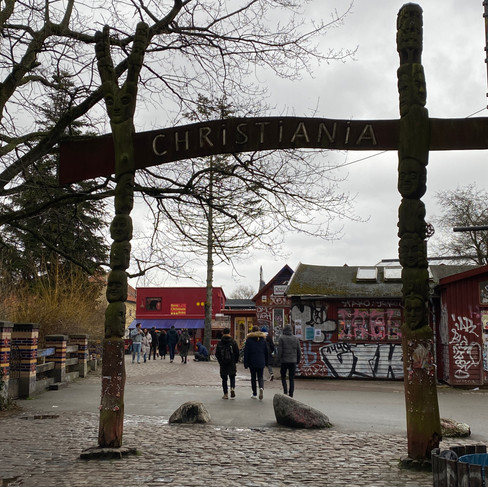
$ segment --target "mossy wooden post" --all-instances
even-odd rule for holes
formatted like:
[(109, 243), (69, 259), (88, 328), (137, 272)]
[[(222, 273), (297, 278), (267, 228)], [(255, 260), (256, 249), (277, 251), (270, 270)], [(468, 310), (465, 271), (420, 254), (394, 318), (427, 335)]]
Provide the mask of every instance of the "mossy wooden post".
[(399, 11), (397, 25), (397, 48), (400, 58), (400, 66), (398, 70), (398, 85), (400, 104), (400, 122), (398, 186), (402, 199), (399, 209), (399, 255), (402, 271), (404, 315), (402, 329), (402, 338), (408, 446), (408, 461), (423, 462), (429, 459), (431, 450), (438, 447), (441, 437), (440, 421), (436, 385), (436, 371), (434, 361), (433, 331), (429, 325), (428, 314), (429, 289), (427, 251), (427, 226), (425, 220), (425, 207), (421, 199), (426, 190), (426, 179), (430, 139), (430, 127), (426, 101), (426, 87), (423, 67), (421, 63), (422, 41), (422, 9), (418, 5), (409, 3), (403, 6)]
[(107, 25), (102, 32), (97, 33), (96, 53), (106, 107), (110, 120), (115, 151), (115, 174), (116, 178), (115, 201), (115, 216), (110, 227), (110, 233), (113, 240), (110, 256), (111, 271), (108, 277), (106, 297), (109, 303), (105, 315), (105, 337), (103, 343), (102, 383), (98, 444), (102, 448), (118, 448), (122, 446), (124, 407), (125, 368), (124, 355), (124, 341), (127, 292), (128, 286), (126, 269), (129, 267), (132, 232), (132, 221), (130, 214), (133, 207), (135, 163), (133, 139), (135, 131), (133, 121), (136, 103), (138, 77), (141, 69), (148, 38), (148, 26), (141, 22), (137, 27), (132, 49), (128, 62), (127, 78), (123, 85), (119, 88), (110, 52), (109, 31)]

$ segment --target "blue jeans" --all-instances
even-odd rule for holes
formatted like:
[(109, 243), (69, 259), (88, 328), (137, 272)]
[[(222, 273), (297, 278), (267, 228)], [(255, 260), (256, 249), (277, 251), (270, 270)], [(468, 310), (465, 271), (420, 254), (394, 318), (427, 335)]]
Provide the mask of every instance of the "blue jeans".
[(140, 362), (141, 344), (140, 342), (133, 342), (132, 347), (132, 361), (134, 362), (137, 353), (137, 362)]
[(170, 360), (174, 360), (176, 344), (169, 344), (169, 350)]

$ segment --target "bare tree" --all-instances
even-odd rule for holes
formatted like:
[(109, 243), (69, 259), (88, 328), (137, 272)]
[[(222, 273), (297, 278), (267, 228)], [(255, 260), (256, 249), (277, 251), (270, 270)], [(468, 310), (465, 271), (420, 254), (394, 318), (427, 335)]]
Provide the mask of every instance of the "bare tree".
[[(153, 113), (164, 113), (169, 122), (176, 122), (198, 102), (197, 94), (211, 89), (219, 95), (234, 99), (237, 92), (241, 98), (249, 99), (262, 93), (255, 86), (253, 74), (257, 71), (297, 80), (305, 73), (312, 72), (315, 62), (346, 59), (352, 52), (342, 49), (319, 52), (315, 43), (329, 28), (342, 22), (350, 7), (329, 22), (306, 18), (301, 11), (303, 2), (262, 0), (228, 2), (224, 0), (175, 0), (168, 2), (129, 0), (125, 2), (95, 0), (89, 8), (73, 0), (60, 3), (53, 0), (9, 1), (0, 3), (1, 46), (0, 51), (0, 202), (0, 226), (7, 228), (21, 225), (26, 218), (46, 211), (54, 207), (82, 201), (98, 201), (113, 195), (113, 179), (100, 179), (88, 188), (73, 183), (64, 193), (49, 195), (19, 209), (12, 199), (26, 188), (24, 174), (38, 161), (52, 152), (60, 141), (69, 136), (76, 121), (84, 118), (101, 133), (107, 131), (107, 119), (101, 106), (102, 92), (94, 54), (95, 32), (108, 24), (111, 34), (110, 40), (116, 76), (124, 78), (127, 68), (127, 58), (137, 23), (144, 20), (149, 26), (149, 42), (140, 78), (139, 107), (135, 121), (137, 129), (151, 124), (145, 118), (150, 106)], [(331, 213), (342, 214), (342, 196), (336, 198), (337, 206), (316, 205), (315, 195), (289, 191), (284, 177), (271, 182), (266, 166), (260, 156), (237, 158), (225, 171), (233, 169), (237, 178), (253, 198), (263, 198), (290, 218), (291, 228), (300, 223), (294, 212), (298, 201), (317, 211), (327, 207)], [(203, 173), (187, 163), (184, 171), (176, 172), (168, 166), (155, 184), (152, 171), (146, 171), (136, 183), (136, 189), (160, 200), (188, 195), (199, 204), (206, 197), (199, 194)], [(66, 73), (69, 89), (64, 88), (68, 103), (53, 125), (48, 127), (40, 126), (37, 107), (50, 95), (54, 96), (61, 88), (51, 80)], [(162, 248), (155, 248), (135, 261), (134, 274), (142, 274), (154, 265), (178, 273), (180, 268), (169, 250), (161, 256)], [(287, 180), (296, 176), (299, 167), (282, 160), (279, 165), (284, 166)], [(66, 254), (88, 271), (104, 262), (94, 262), (90, 268)], [(215, 210), (235, 217), (232, 209), (219, 207)], [(311, 167), (302, 172), (317, 181)], [(35, 228), (29, 228), (33, 238), (42, 239)], [(268, 185), (254, 182), (260, 178), (269, 181)]]
[(256, 290), (250, 285), (239, 285), (230, 293), (229, 298), (234, 299), (252, 299), (256, 294)]
[[(488, 230), (477, 230), (472, 228), (488, 226), (488, 192), (478, 188), (474, 183), (463, 187), (458, 187), (453, 190), (447, 190), (436, 193), (437, 203), (442, 210), (441, 214), (433, 218), (436, 228), (435, 240), (433, 244), (434, 251), (443, 256), (451, 256), (458, 257), (457, 261), (482, 265), (488, 264)], [(452, 232), (455, 227), (466, 227), (466, 231), (458, 232)]]

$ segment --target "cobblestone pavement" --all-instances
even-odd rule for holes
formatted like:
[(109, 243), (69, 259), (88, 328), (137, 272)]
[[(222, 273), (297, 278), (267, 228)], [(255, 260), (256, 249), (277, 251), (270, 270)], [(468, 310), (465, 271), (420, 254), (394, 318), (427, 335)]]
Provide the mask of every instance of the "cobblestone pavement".
[[(118, 460), (80, 460), (79, 455), (83, 450), (97, 445), (99, 415), (95, 413), (50, 412), (38, 415), (23, 410), (0, 418), (0, 486), (34, 486), (38, 487), (71, 486), (109, 487), (159, 486), (168, 485), (176, 487), (213, 485), (254, 487), (261, 486), (376, 486), (403, 487), (432, 486), (431, 473), (400, 470), (397, 463), (407, 450), (406, 440), (403, 436), (360, 432), (354, 434), (329, 430), (291, 430), (278, 427), (260, 428), (229, 428), (210, 425), (169, 425), (166, 417), (152, 417), (126, 414), (124, 424), (124, 446), (137, 448), (138, 455)], [(208, 368), (159, 365), (153, 361), (151, 365), (127, 366), (127, 383), (143, 379), (149, 388), (163, 381), (178, 384), (213, 382), (215, 378)], [(459, 440), (442, 443), (444, 448), (451, 444), (460, 444)], [(87, 381), (100, 380), (92, 375)]]

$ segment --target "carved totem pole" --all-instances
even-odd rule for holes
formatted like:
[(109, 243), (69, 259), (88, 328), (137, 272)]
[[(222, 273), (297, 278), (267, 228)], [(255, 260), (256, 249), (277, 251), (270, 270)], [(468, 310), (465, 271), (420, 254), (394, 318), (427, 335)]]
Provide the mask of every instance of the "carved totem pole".
[(98, 443), (101, 448), (119, 448), (122, 444), (124, 409), (125, 368), (124, 357), (124, 342), (126, 309), (125, 304), (128, 292), (128, 286), (126, 270), (129, 266), (132, 234), (132, 221), (130, 214), (133, 207), (135, 163), (133, 139), (135, 131), (133, 121), (136, 104), (138, 79), (148, 41), (148, 26), (141, 22), (137, 27), (132, 50), (128, 60), (127, 78), (120, 89), (110, 53), (109, 30), (106, 25), (102, 33), (97, 32), (96, 54), (105, 102), (111, 125), (115, 155), (115, 175), (116, 179), (115, 200), (115, 215), (110, 227), (110, 234), (113, 241), (110, 254), (110, 263), (111, 271), (108, 277), (106, 297), (109, 303), (105, 315), (105, 337), (103, 343), (102, 384)]
[(409, 459), (421, 461), (430, 458), (430, 451), (438, 446), (441, 439), (440, 421), (436, 385), (433, 336), (428, 317), (429, 283), (427, 253), (427, 226), (425, 220), (425, 206), (421, 199), (425, 192), (430, 139), (430, 126), (426, 102), (426, 86), (423, 68), (421, 64), (422, 40), (422, 9), (418, 5), (409, 3), (400, 8), (397, 21), (397, 48), (400, 59), (400, 66), (397, 72), (400, 110), (400, 120), (398, 186), (402, 199), (399, 209), (399, 257), (402, 269), (404, 320), (402, 328), (402, 341), (404, 368), (404, 380), (407, 422), (408, 452)]

